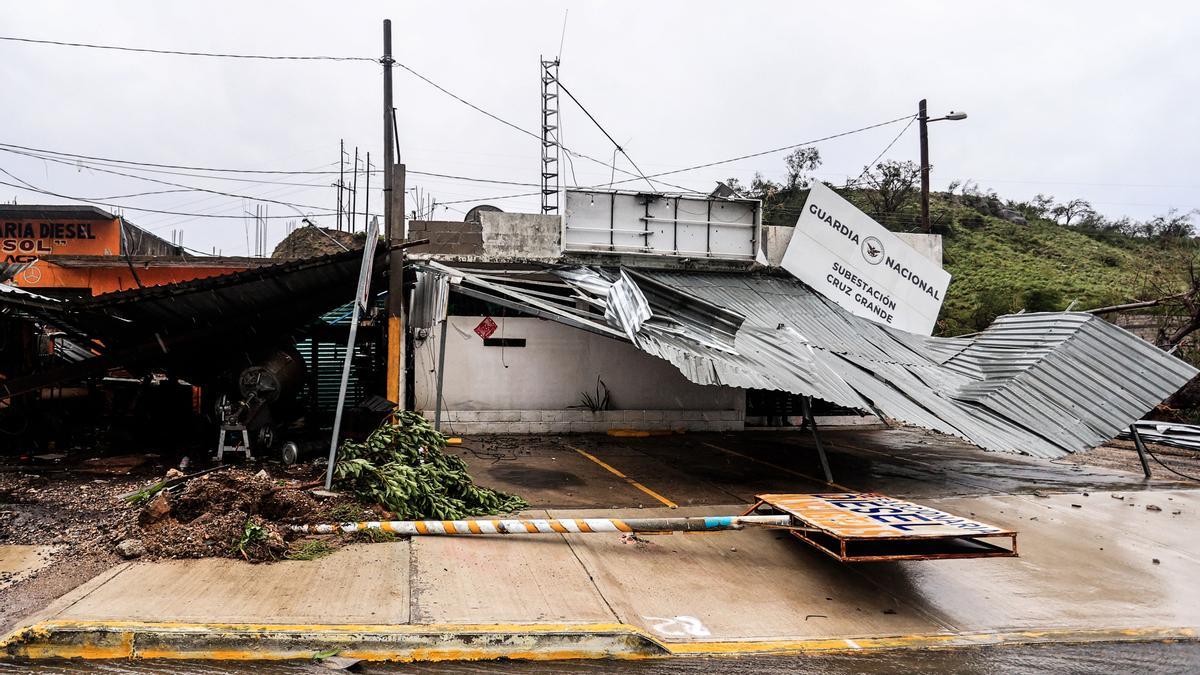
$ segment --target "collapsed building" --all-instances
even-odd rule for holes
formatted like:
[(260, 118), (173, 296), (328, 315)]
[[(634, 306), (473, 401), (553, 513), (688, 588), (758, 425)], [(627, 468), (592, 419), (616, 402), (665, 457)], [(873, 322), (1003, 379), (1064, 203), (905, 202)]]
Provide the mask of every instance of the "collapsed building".
[[(346, 328), (335, 312), (354, 292), (362, 254), (339, 244), (341, 253), (287, 260), (192, 255), (115, 216), (91, 207), (7, 206), (1, 208), (3, 247), (32, 252), (7, 263), (8, 284), (0, 284), (0, 328), (7, 339), (0, 350), (0, 422), (5, 446), (22, 451), (94, 444), (97, 430), (137, 441), (133, 448), (157, 449), (185, 444), (187, 439), (214, 437), (223, 418), (237, 418), (241, 445), (277, 446), (286, 426), (329, 405), (330, 373), (339, 363)], [(358, 353), (368, 359), (360, 372), (371, 373), (375, 333), (367, 326)], [(355, 383), (363, 390), (375, 388), (365, 379)]]
[[(623, 429), (739, 430), (800, 413), (808, 397), (832, 411), (857, 411), (873, 419), (914, 425), (957, 436), (986, 449), (1051, 458), (1093, 447), (1110, 439), (1192, 378), (1195, 368), (1089, 313), (1037, 313), (1003, 316), (980, 334), (961, 338), (934, 338), (887, 326), (846, 309), (781, 267), (796, 228), (760, 227), (756, 201), (638, 193), (568, 190), (564, 216), (482, 213), (479, 223), (414, 222), (411, 230), (431, 243), (412, 250), (419, 278), (413, 303), (417, 408), (444, 419), (455, 432), (590, 432)], [(940, 263), (940, 239), (933, 235), (909, 235), (912, 247)]]
[[(601, 190), (567, 190), (562, 215), (516, 214), (483, 209), (465, 222), (412, 220), (408, 225), (404, 375), (413, 406), (454, 433), (559, 433), (662, 429), (724, 431), (828, 421), (910, 424), (950, 434), (990, 450), (1052, 458), (1106, 442), (1192, 378), (1197, 370), (1125, 331), (1088, 314), (1060, 312), (1004, 316), (978, 335), (938, 339), (919, 332), (930, 316), (894, 317), (905, 302), (904, 289), (888, 295), (851, 274), (838, 276), (797, 266), (789, 257), (811, 244), (801, 228), (761, 226), (761, 205), (755, 200)], [(387, 247), (380, 247), (370, 268), (367, 311), (355, 326), (348, 308), (364, 261), (361, 248), (280, 262), (260, 259), (238, 268), (155, 284), (117, 279), (118, 287), (70, 295), (26, 284), (0, 285), (5, 325), (21, 325), (23, 347), (7, 350), (0, 383), (0, 415), (10, 420), (37, 408), (42, 420), (66, 419), (71, 399), (119, 405), (111, 391), (124, 382), (144, 404), (171, 401), (175, 414), (158, 416), (164, 439), (188, 429), (209, 448), (273, 448), (305, 426), (310, 437), (326, 433), (337, 402), (348, 334), (361, 330), (351, 353), (345, 409), (380, 408), (389, 373), (388, 324), (376, 313), (386, 300)], [(950, 277), (940, 270), (940, 239), (935, 236), (864, 234), (854, 241), (867, 265), (922, 268), (921, 281)], [(100, 255), (110, 270), (168, 269), (177, 251), (139, 257), (135, 249), (114, 244)], [(31, 360), (29, 345), (50, 335), (55, 346)], [(823, 284), (828, 281), (851, 299), (841, 303)], [(170, 396), (145, 395), (149, 386), (172, 392)], [(33, 266), (60, 264), (52, 253)], [(196, 259), (191, 270), (220, 262)], [(892, 319), (918, 322), (907, 331)]]

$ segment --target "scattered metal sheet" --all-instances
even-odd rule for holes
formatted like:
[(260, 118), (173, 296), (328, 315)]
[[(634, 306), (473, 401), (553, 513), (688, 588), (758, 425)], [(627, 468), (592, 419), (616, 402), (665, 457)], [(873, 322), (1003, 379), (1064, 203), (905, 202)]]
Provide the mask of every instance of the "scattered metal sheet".
[[(1184, 424), (1149, 421), (1140, 421), (1133, 424), (1143, 441), (1187, 449), (1200, 450), (1200, 425)], [(1127, 429), (1118, 434), (1121, 439), (1133, 439), (1131, 431)]]
[(873, 493), (831, 493), (827, 494), (766, 494), (757, 496), (758, 503), (746, 513), (767, 510), (785, 513), (794, 518), (790, 533), (841, 562), (864, 562), (1002, 557), (1017, 557), (1017, 532), (1004, 529), (958, 516), (930, 507)]

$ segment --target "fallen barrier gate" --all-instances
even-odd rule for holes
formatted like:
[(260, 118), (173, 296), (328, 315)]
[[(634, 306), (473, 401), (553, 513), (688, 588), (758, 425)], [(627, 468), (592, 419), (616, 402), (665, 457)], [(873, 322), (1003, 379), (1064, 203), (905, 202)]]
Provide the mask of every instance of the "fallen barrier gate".
[(307, 534), (329, 534), (376, 530), (402, 535), (513, 535), (528, 534), (709, 532), (742, 529), (748, 526), (782, 529), (826, 554), (845, 562), (951, 559), (1017, 556), (1016, 532), (961, 517), (934, 508), (873, 493), (826, 493), (818, 494), (767, 494), (757, 496), (758, 501), (744, 515), (648, 518), (567, 518), (371, 521), (290, 526), (292, 531)]

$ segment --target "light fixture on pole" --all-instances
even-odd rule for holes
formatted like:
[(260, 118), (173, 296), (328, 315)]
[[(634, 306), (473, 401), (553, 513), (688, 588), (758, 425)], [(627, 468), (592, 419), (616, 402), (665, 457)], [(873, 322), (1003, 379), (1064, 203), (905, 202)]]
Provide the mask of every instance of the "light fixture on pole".
[(967, 113), (953, 111), (942, 117), (930, 119), (927, 114), (927, 101), (923, 99), (919, 101), (918, 118), (920, 126), (921, 212), (921, 225), (927, 233), (931, 232), (931, 225), (929, 215), (930, 168), (929, 161), (927, 125), (931, 122), (946, 120), (956, 121), (966, 119)]

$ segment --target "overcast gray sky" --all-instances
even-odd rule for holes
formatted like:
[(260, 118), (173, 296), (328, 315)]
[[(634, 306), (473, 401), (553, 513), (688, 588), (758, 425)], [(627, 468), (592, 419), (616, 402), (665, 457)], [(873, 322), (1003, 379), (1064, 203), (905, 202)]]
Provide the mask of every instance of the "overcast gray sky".
[[(380, 56), (382, 18), (393, 19), (396, 59), (468, 100), (532, 132), (539, 130), (539, 56), (558, 53), (565, 11), (569, 6), (560, 77), (649, 174), (819, 138), (914, 113), (919, 98), (929, 98), (931, 115), (965, 109), (970, 119), (930, 126), (934, 187), (969, 178), (1008, 197), (1026, 199), (1039, 192), (1088, 199), (1105, 214), (1147, 217), (1169, 208), (1200, 208), (1200, 181), (1194, 171), (1200, 151), (1200, 39), (1200, 3), (1034, 2), (497, 2), (45, 2), (0, 4), (0, 35), (174, 50), (291, 55)], [(381, 67), (370, 62), (287, 62), (139, 54), (0, 41), (0, 143), (100, 157), (215, 168), (311, 170), (336, 169), (339, 138), (381, 160)], [(412, 170), (526, 183), (539, 181), (539, 142), (480, 114), (397, 68), (396, 97), (403, 159)], [(110, 203), (186, 213), (237, 216), (254, 204), (244, 199), (186, 192), (122, 197), (170, 187), (0, 151), (0, 167), (38, 188), (75, 197), (119, 197)], [(316, 186), (277, 185), (131, 172), (183, 184), (297, 203), (305, 213), (325, 213), (335, 205), (330, 175), (232, 175)], [(248, 252), (243, 220), (145, 213), (128, 208), (125, 216), (165, 237), (181, 229), (187, 246), (233, 254)], [(497, 199), (529, 188), (412, 176), (410, 181), (441, 202), (468, 200), (437, 211), (438, 218), (457, 219), (474, 203), (492, 203), (510, 211), (537, 211), (538, 198)], [(824, 163), (818, 177), (838, 183), (856, 175), (902, 130), (903, 122), (819, 144)], [(707, 192), (718, 178), (783, 175), (782, 153), (669, 177), (670, 182)], [(613, 148), (576, 107), (564, 101), (564, 144), (594, 157), (611, 161)], [(565, 182), (608, 183), (609, 169), (578, 159)], [(917, 160), (918, 140), (914, 124), (889, 151), (888, 158)], [(0, 200), (56, 204), (67, 201), (0, 185)], [(285, 219), (271, 223), (271, 245), (283, 236)], [(271, 216), (296, 215), (288, 206), (269, 205)], [(332, 215), (312, 219), (332, 226)]]

